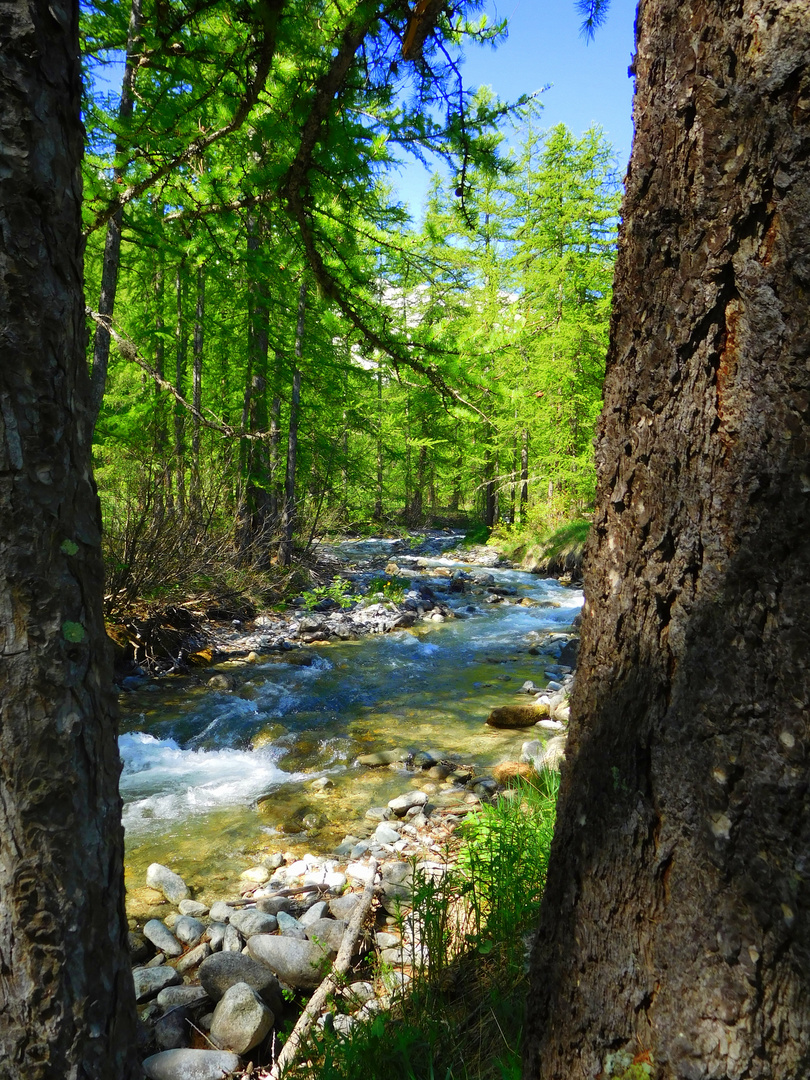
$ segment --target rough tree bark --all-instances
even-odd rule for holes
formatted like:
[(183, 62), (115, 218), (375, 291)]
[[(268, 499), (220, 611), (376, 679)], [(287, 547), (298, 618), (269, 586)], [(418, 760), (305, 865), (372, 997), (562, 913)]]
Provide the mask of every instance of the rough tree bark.
[(68, 0), (4, 0), (0, 7), (0, 237), (0, 445), (0, 1076), (5, 1080), (110, 1080), (128, 1080), (141, 1074), (134, 1058), (135, 1009), (124, 918), (123, 851), (111, 667), (103, 622), (99, 508), (90, 472), (91, 389), (86, 368), (80, 218), (82, 142), (77, 4)]
[(282, 537), (279, 547), (278, 560), (281, 566), (289, 566), (292, 560), (293, 548), (293, 539), (296, 522), (296, 466), (300, 401), (301, 371), (300, 366), (303, 355), (303, 342), (307, 295), (307, 284), (302, 280), (298, 295), (297, 318), (294, 351), (293, 376), (290, 405), (282, 526)]
[(524, 1075), (545, 1080), (622, 1076), (633, 1057), (650, 1060), (656, 1080), (720, 1077), (751, 1080), (799, 1080), (810, 1075), (810, 810), (807, 767), (810, 707), (810, 319), (810, 0), (641, 0), (637, 28), (635, 139), (624, 206), (603, 417), (598, 442), (599, 498), (586, 569), (586, 610), (557, 830), (535, 952)]

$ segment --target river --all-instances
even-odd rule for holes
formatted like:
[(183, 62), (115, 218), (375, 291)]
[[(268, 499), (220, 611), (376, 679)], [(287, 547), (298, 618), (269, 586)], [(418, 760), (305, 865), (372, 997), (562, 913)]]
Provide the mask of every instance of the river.
[[(522, 743), (534, 733), (490, 729), (484, 722), (492, 707), (530, 698), (518, 694), (525, 679), (545, 686), (555, 653), (582, 603), (581, 592), (521, 571), (466, 565), (460, 552), (420, 560), (419, 569), (401, 559), (402, 572), (415, 582), (426, 582), (447, 605), (464, 617), (419, 623), (412, 629), (260, 657), (259, 662), (222, 665), (234, 684), (231, 691), (215, 691), (188, 678), (163, 679), (123, 697), (120, 742), (128, 888), (143, 883), (146, 866), (154, 860), (171, 866), (203, 897), (217, 895), (261, 855), (271, 851), (325, 852), (334, 847), (368, 809), (403, 791), (416, 778), (402, 767), (368, 769), (356, 765), (357, 755), (397, 747), (425, 750), (485, 769), (501, 760), (518, 757)], [(434, 577), (437, 571), (460, 568), (472, 574), (492, 574), (499, 588), (515, 591), (500, 603), (485, 603), (481, 594), (439, 593), (449, 580)], [(375, 572), (363, 562), (384, 560), (394, 542), (372, 540), (335, 545), (333, 551), (343, 564), (358, 566), (361, 581)], [(317, 793), (310, 786), (318, 777), (328, 777), (335, 785)]]

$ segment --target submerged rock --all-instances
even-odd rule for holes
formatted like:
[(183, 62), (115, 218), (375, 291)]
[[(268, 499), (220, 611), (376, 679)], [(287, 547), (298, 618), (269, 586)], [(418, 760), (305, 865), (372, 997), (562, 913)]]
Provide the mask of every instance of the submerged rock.
[(180, 876), (161, 864), (153, 863), (148, 868), (146, 874), (146, 885), (162, 893), (170, 903), (177, 904), (190, 896), (190, 891)]
[(544, 714), (532, 705), (506, 705), (497, 707), (491, 711), (486, 721), (488, 725), (497, 728), (523, 728), (533, 726)]

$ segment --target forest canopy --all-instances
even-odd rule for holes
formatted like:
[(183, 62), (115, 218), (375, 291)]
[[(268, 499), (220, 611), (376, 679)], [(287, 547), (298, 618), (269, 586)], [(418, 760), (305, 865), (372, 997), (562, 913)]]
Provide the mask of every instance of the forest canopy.
[[(542, 131), (538, 101), (500, 102), (488, 88), (470, 88), (463, 81), (463, 47), (470, 42), (496, 42), (506, 30), (477, 14), (481, 4), (419, 5), (420, 17), (402, 2), (302, 5), (292, 0), (168, 3), (88, 4), (83, 11), (86, 266), (91, 365), (96, 402), (95, 463), (105, 517), (110, 595), (129, 596), (152, 589), (147, 566), (173, 560), (178, 575), (202, 537), (243, 563), (290, 559), (292, 548), (331, 528), (473, 522), (527, 523), (538, 516), (585, 511), (593, 499), (592, 437), (601, 399), (618, 213), (618, 188), (611, 148), (597, 128), (577, 136), (562, 127)], [(436, 173), (419, 225), (392, 192), (397, 164), (412, 156)]]

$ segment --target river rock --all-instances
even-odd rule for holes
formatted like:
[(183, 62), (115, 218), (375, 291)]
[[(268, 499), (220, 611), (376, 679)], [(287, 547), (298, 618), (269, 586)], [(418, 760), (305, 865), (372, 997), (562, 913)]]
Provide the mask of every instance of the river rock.
[(215, 690), (230, 691), (233, 687), (233, 681), (229, 676), (220, 673), (213, 676), (209, 679), (207, 684), (209, 688)]
[(525, 779), (529, 779), (534, 775), (534, 771), (531, 765), (526, 762), (507, 761), (500, 763), (493, 768), (493, 776), (498, 783), (504, 784), (518, 777)]
[(174, 985), (161, 990), (157, 996), (157, 1004), (164, 1008), (195, 1005), (207, 1001), (208, 997), (204, 988), (200, 986)]
[(164, 988), (182, 983), (182, 978), (174, 968), (166, 965), (161, 966), (133, 968), (132, 974), (134, 982), (136, 1001), (141, 1002), (147, 1001), (157, 996)]
[(271, 879), (271, 871), (264, 865), (252, 867), (244, 871), (240, 876), (240, 880), (245, 883), (260, 885), (265, 883)]
[(156, 948), (167, 956), (172, 957), (180, 956), (183, 951), (183, 946), (163, 922), (158, 919), (149, 919), (144, 926), (143, 934)]
[(370, 820), (379, 822), (389, 820), (392, 815), (392, 811), (387, 807), (370, 807), (365, 813), (365, 817)]
[(307, 934), (310, 941), (321, 943), (336, 954), (340, 947), (347, 925), (346, 921), (329, 918), (319, 918), (307, 927)]
[(228, 923), (231, 915), (236, 909), (224, 901), (217, 901), (211, 906), (209, 914), (212, 921), (219, 922)]
[(290, 898), (282, 896), (269, 896), (257, 899), (256, 906), (259, 911), (276, 916), (281, 911), (288, 912), (293, 905)]
[(151, 955), (152, 951), (151, 944), (140, 934), (130, 931), (128, 933), (128, 948), (131, 961), (137, 962), (146, 960)]
[(381, 844), (394, 844), (402, 838), (396, 829), (384, 822), (377, 826), (374, 835), (375, 840)]
[(177, 961), (176, 970), (181, 974), (185, 974), (196, 967), (212, 953), (211, 945), (207, 942), (203, 942), (191, 949)]
[(279, 911), (277, 918), (279, 933), (283, 936), (300, 940), (305, 940), (307, 936), (305, 928), (301, 924), (298, 919), (287, 912)]
[(307, 928), (320, 919), (324, 918), (328, 909), (328, 903), (325, 901), (316, 901), (301, 915), (298, 921), (300, 926)]
[(337, 919), (349, 920), (355, 908), (361, 897), (359, 893), (348, 893), (333, 899), (329, 902), (329, 912)]
[(162, 1050), (176, 1049), (190, 1046), (190, 1029), (189, 1025), (190, 1015), (189, 1011), (186, 1007), (174, 1006), (155, 1022), (153, 1030), (156, 1044)]
[(335, 951), (325, 949), (320, 945), (307, 940), (269, 935), (255, 935), (249, 940), (248, 949), (251, 957), (274, 972), (282, 981), (297, 989), (313, 989), (317, 987), (327, 972)]
[(181, 915), (174, 924), (174, 934), (177, 939), (187, 945), (193, 946), (199, 943), (206, 931), (206, 926), (200, 920), (188, 915)]
[(396, 816), (401, 817), (413, 806), (423, 806), (428, 800), (428, 794), (422, 791), (414, 790), (405, 793), (389, 801), (388, 806)]
[(538, 711), (537, 707), (532, 705), (506, 705), (494, 708), (487, 718), (486, 723), (496, 728), (523, 728), (533, 726), (542, 717), (543, 713)]
[(236, 928), (245, 939), (249, 939), (254, 933), (273, 933), (278, 927), (278, 922), (276, 916), (254, 909), (233, 910), (230, 919), (230, 926)]
[(210, 945), (212, 952), (220, 951), (222, 947), (228, 924), (221, 922), (211, 922), (207, 929), (207, 939)]
[(181, 900), (187, 899), (190, 894), (188, 887), (180, 876), (161, 864), (153, 863), (148, 868), (146, 874), (146, 883), (149, 887), (161, 892), (170, 903), (179, 904)]
[(213, 1042), (221, 1048), (243, 1055), (263, 1041), (273, 1026), (275, 1018), (273, 1013), (248, 984), (240, 982), (230, 987), (221, 998), (214, 1011), (210, 1029), (210, 1036)]
[(201, 985), (212, 1000), (218, 1001), (229, 987), (239, 982), (247, 983), (270, 1007), (274, 1013), (279, 1014), (284, 1006), (277, 978), (270, 968), (251, 956), (240, 953), (216, 953), (205, 960), (199, 968), (198, 977)]
[(244, 944), (242, 937), (234, 925), (227, 924), (223, 936), (221, 950), (224, 953), (236, 953), (241, 952)]
[(239, 1057), (232, 1052), (195, 1049), (173, 1049), (149, 1057), (143, 1063), (143, 1069), (148, 1080), (222, 1080), (239, 1068)]
[(180, 901), (178, 907), (181, 915), (187, 915), (196, 918), (201, 918), (205, 916), (209, 913), (209, 908), (204, 904), (187, 898)]
[(398, 748), (392, 750), (363, 755), (357, 758), (358, 764), (370, 767), (381, 767), (396, 763), (410, 761), (412, 755), (410, 751), (402, 748)]

